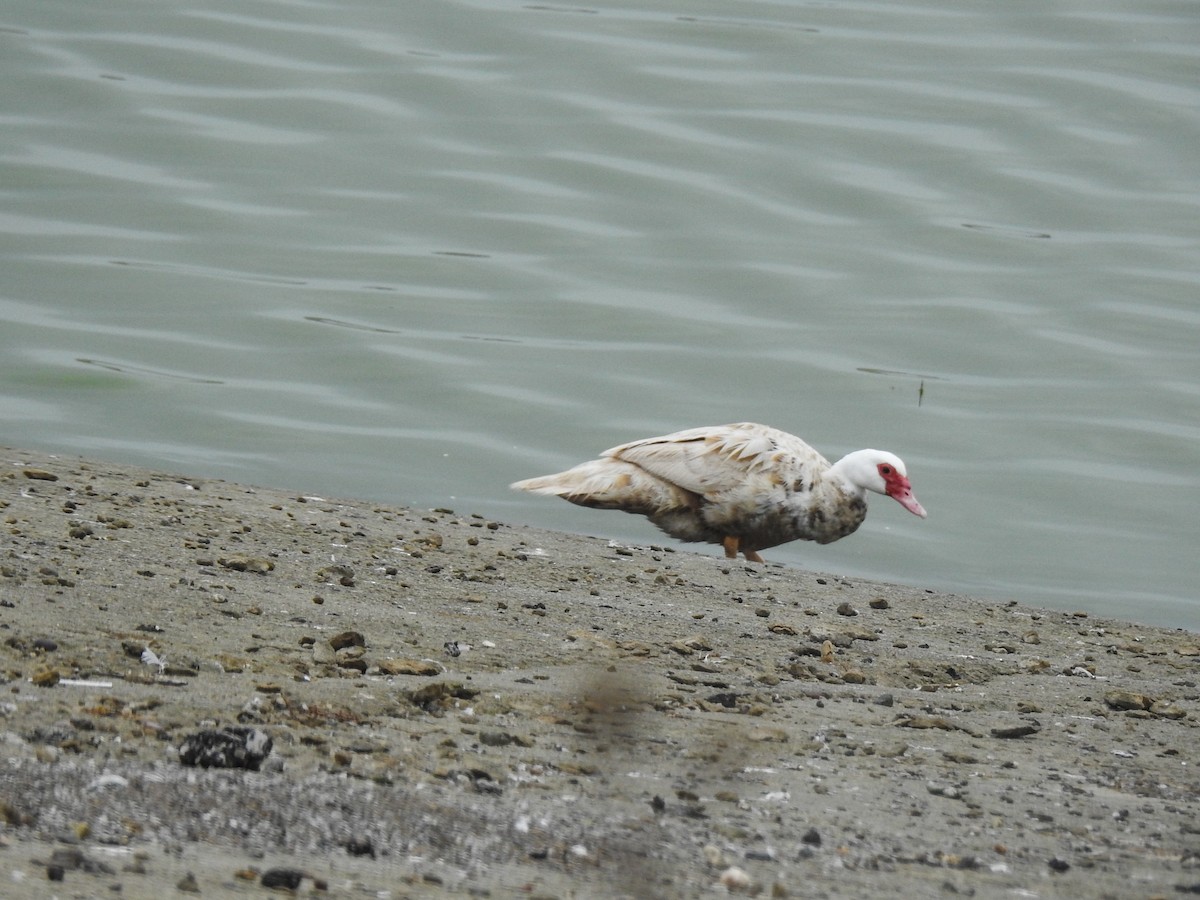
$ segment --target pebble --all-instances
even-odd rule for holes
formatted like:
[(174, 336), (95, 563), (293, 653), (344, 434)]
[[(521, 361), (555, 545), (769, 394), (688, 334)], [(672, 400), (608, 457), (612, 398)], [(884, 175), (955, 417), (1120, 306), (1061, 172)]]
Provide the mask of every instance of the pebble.
[(349, 838), (346, 844), (346, 850), (349, 855), (353, 857), (369, 857), (372, 859), (376, 859), (376, 850), (372, 840), (369, 836), (359, 837), (358, 836)]
[(1036, 734), (1040, 731), (1040, 726), (1036, 723), (1025, 723), (1020, 725), (1005, 727), (991, 729), (991, 735), (996, 738), (1003, 739), (1012, 739), (1024, 737)]
[(322, 879), (318, 879), (301, 869), (285, 867), (275, 867), (263, 872), (260, 881), (263, 887), (270, 888), (281, 888), (293, 891), (299, 891), (307, 884), (311, 885), (317, 891), (327, 891), (327, 885)]
[(90, 858), (78, 847), (55, 848), (47, 865), (48, 870), (57, 870), (60, 874), (58, 879), (51, 875), (51, 880), (62, 880), (62, 873), (76, 870), (91, 874), (113, 874), (114, 870), (107, 864)]
[(242, 768), (257, 771), (272, 749), (273, 741), (266, 733), (254, 728), (239, 726), (232, 726), (217, 730), (209, 730), (198, 732), (185, 739), (179, 749), (180, 762), (186, 766), (198, 766), (204, 768)]
[(192, 872), (188, 872), (185, 876), (178, 881), (175, 886), (177, 890), (187, 893), (200, 893), (200, 887), (196, 878)]
[(1150, 712), (1159, 717), (1176, 720), (1186, 718), (1188, 714), (1183, 708), (1163, 700), (1158, 700), (1153, 703), (1150, 708)]
[(355, 587), (356, 579), (354, 570), (350, 566), (336, 564), (318, 569), (316, 575), (318, 583), (335, 583), (347, 587)]
[(931, 795), (944, 797), (948, 799), (962, 799), (962, 792), (956, 786), (950, 785), (944, 785), (931, 782), (927, 784), (927, 790)]
[(1104, 693), (1104, 702), (1109, 708), (1120, 711), (1135, 710), (1148, 710), (1156, 703), (1155, 698), (1137, 692), (1122, 690), (1111, 690)]
[(129, 783), (125, 777), (114, 773), (106, 773), (89, 782), (85, 789), (90, 790), (95, 790), (112, 787), (127, 787)]
[(745, 892), (751, 889), (753, 882), (749, 874), (739, 867), (731, 866), (723, 871), (719, 877), (719, 883), (731, 892)]
[(365, 638), (360, 632), (354, 631), (345, 631), (330, 637), (328, 641), (329, 645), (336, 651), (342, 650), (349, 647), (365, 647), (366, 643)]
[(690, 655), (696, 652), (705, 652), (710, 651), (714, 648), (709, 641), (701, 635), (696, 634), (676, 640), (668, 644), (671, 650), (681, 655)]
[(49, 666), (40, 666), (33, 671), (30, 677), (30, 681), (35, 685), (41, 687), (51, 687), (58, 684), (61, 679), (61, 675), (56, 668)]
[(235, 555), (235, 556), (218, 558), (218, 564), (230, 570), (264, 575), (275, 569), (274, 561), (264, 558)]
[(390, 658), (379, 661), (378, 669), (381, 674), (388, 675), (433, 676), (440, 675), (444, 668), (435, 662), (424, 660), (400, 658)]

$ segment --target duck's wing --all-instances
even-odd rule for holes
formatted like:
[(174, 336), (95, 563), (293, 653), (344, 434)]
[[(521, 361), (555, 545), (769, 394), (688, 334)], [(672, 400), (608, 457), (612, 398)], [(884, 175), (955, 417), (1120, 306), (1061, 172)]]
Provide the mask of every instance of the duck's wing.
[(711, 500), (722, 495), (763, 492), (786, 485), (796, 485), (794, 489), (803, 490), (810, 486), (814, 471), (829, 468), (828, 461), (800, 438), (774, 428), (753, 423), (739, 423), (727, 425), (694, 428), (658, 437), (634, 441), (605, 451), (602, 456), (632, 463), (658, 478)]

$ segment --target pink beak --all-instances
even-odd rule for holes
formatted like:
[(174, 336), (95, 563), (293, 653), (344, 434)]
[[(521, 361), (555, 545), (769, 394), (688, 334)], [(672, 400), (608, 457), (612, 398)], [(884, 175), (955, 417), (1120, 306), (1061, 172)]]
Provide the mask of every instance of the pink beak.
[(916, 516), (923, 518), (927, 518), (927, 512), (919, 502), (913, 493), (908, 478), (898, 477), (887, 484), (887, 494)]

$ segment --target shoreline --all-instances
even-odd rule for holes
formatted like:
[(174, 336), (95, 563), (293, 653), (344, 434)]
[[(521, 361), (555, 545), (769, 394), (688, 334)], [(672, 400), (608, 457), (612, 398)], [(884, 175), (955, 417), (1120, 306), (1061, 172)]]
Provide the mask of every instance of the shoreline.
[[(1131, 897), (1200, 890), (1197, 714), (1200, 636), (1191, 632), (692, 554), (683, 546), (624, 546), (589, 537), (507, 525), (481, 515), (320, 498), (60, 455), (3, 449), (0, 510), (8, 540), (0, 555), (3, 780), (0, 784), (0, 867), (7, 897), (44, 897), (47, 890), (153, 898), (194, 887), (207, 897), (259, 894), (269, 869), (303, 872), (331, 896), (691, 897), (726, 892), (788, 897), (934, 896)], [(258, 770), (183, 766), (178, 747), (198, 732), (237, 725), (269, 735), (273, 747)]]

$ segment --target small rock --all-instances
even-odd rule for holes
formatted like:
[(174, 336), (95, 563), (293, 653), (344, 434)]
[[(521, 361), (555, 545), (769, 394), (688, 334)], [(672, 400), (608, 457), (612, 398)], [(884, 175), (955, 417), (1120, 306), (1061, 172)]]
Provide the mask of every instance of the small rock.
[(324, 583), (336, 583), (342, 586), (351, 587), (355, 585), (356, 581), (354, 570), (348, 566), (342, 565), (331, 565), (318, 570), (316, 574), (318, 581)]
[[(90, 858), (78, 847), (56, 848), (52, 853), (48, 865), (48, 869), (55, 868), (63, 872), (77, 870), (90, 874), (114, 874), (113, 868), (105, 863)], [(62, 880), (61, 878), (55, 879), (51, 880)]]
[(533, 747), (534, 741), (523, 735), (504, 732), (487, 731), (480, 733), (479, 740), (483, 745), (497, 747), (510, 745), (514, 744), (521, 747)]
[(756, 727), (747, 732), (746, 737), (749, 741), (758, 743), (773, 742), (786, 743), (789, 739), (789, 735), (787, 731), (781, 728), (761, 727)]
[(1057, 857), (1054, 857), (1048, 861), (1048, 865), (1051, 870), (1056, 873), (1064, 873), (1070, 869), (1070, 865), (1068, 862)]
[(450, 707), (457, 699), (469, 700), (479, 695), (478, 689), (465, 687), (461, 682), (436, 682), (406, 693), (406, 697), (412, 704), (429, 712), (438, 713)]
[(962, 792), (956, 786), (950, 785), (943, 785), (931, 782), (927, 784), (927, 791), (932, 795), (945, 797), (949, 799), (962, 799)]
[(329, 638), (328, 643), (335, 651), (339, 651), (349, 647), (365, 647), (365, 637), (360, 633), (356, 631), (345, 631)]
[(335, 650), (331, 647), (327, 641), (315, 641), (312, 647), (313, 662), (319, 665), (331, 665), (337, 662), (337, 655)]
[(22, 472), (25, 478), (33, 480), (54, 481), (58, 481), (58, 476), (45, 470), (34, 468), (25, 468)]
[(1155, 699), (1146, 695), (1132, 691), (1118, 690), (1105, 691), (1104, 702), (1110, 708), (1116, 710), (1148, 710), (1155, 704)]
[(56, 668), (48, 666), (41, 666), (34, 670), (29, 680), (35, 685), (41, 687), (51, 687), (58, 684), (61, 678), (59, 671)]
[(217, 558), (218, 564), (230, 570), (246, 572), (264, 575), (276, 568), (274, 562), (269, 559), (237, 555), (228, 557)]
[(672, 642), (669, 646), (671, 650), (681, 655), (690, 655), (696, 652), (704, 652), (713, 650), (712, 645), (701, 635), (692, 635)]
[(885, 597), (878, 597), (869, 601), (869, 606), (873, 609), (886, 609), (890, 608), (890, 603)]
[(378, 666), (380, 673), (387, 675), (436, 676), (442, 672), (442, 667), (435, 662), (424, 660), (400, 658), (390, 658), (379, 661)]
[(952, 725), (945, 717), (921, 714), (903, 714), (894, 721), (895, 726), (922, 730), (935, 729), (949, 731), (955, 730), (956, 726)]
[(185, 739), (179, 750), (180, 761), (183, 765), (207, 768), (243, 768), (258, 772), (262, 763), (271, 752), (273, 741), (266, 733), (254, 728), (242, 726), (231, 726), (222, 729), (198, 732)]
[(802, 843), (811, 846), (820, 846), (822, 842), (822, 839), (818, 831), (815, 827), (810, 827), (801, 838)]
[(120, 775), (112, 773), (106, 773), (94, 779), (86, 785), (86, 790), (90, 791), (113, 787), (120, 788), (128, 787), (128, 779)]
[(261, 879), (262, 886), (269, 888), (281, 888), (298, 892), (305, 886), (306, 882), (319, 891), (327, 890), (327, 885), (323, 880), (315, 878), (303, 870), (293, 868), (277, 867), (263, 872)]
[(749, 891), (753, 884), (749, 874), (739, 867), (731, 866), (723, 871), (719, 877), (719, 883), (732, 893)]
[(189, 893), (200, 893), (200, 887), (193, 873), (189, 872), (175, 884), (176, 890)]
[(1036, 723), (1025, 723), (1020, 725), (1007, 727), (995, 728), (991, 728), (991, 735), (996, 738), (1003, 739), (1014, 739), (1032, 735), (1040, 732), (1040, 726)]
[(1176, 720), (1185, 718), (1187, 714), (1185, 710), (1164, 700), (1154, 701), (1150, 708), (1150, 712), (1159, 717)]
[(843, 602), (837, 607), (836, 611), (838, 615), (849, 617), (853, 617), (858, 615), (857, 610), (848, 602)]

